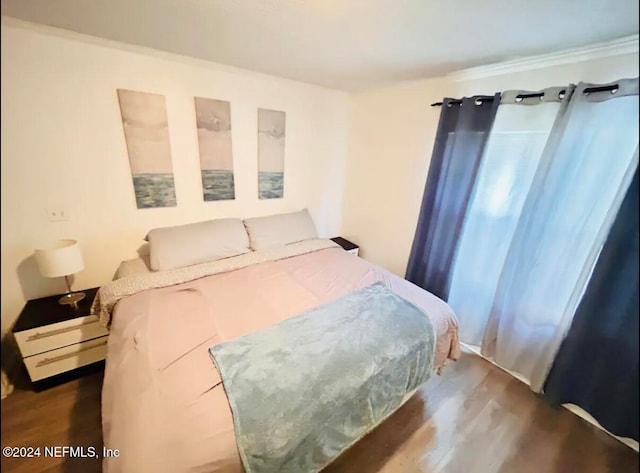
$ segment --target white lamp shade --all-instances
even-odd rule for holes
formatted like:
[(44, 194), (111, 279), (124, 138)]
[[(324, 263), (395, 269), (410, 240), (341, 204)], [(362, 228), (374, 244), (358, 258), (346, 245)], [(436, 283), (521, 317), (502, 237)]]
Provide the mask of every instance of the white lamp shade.
[(76, 273), (84, 269), (84, 266), (80, 246), (76, 240), (65, 239), (56, 241), (50, 246), (35, 250), (35, 255), (39, 270), (43, 276), (52, 278), (66, 276)]

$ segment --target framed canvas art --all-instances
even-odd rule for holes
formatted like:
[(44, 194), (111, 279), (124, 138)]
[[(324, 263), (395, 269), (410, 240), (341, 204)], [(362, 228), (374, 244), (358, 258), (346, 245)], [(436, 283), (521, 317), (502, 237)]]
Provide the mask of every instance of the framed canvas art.
[(177, 205), (172, 164), (165, 99), (163, 95), (119, 89), (117, 91), (129, 160), (133, 181), (137, 208), (172, 207)]
[(231, 127), (231, 120), (230, 103), (226, 101), (195, 97), (195, 108), (203, 193), (204, 201), (231, 200), (235, 198)]
[(265, 109), (258, 109), (258, 193), (260, 199), (272, 199), (283, 198), (284, 192), (284, 160), (286, 119), (285, 112)]

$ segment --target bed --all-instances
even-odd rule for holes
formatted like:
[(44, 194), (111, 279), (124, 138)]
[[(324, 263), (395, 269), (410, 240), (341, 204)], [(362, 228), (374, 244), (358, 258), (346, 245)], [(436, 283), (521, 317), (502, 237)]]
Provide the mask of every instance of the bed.
[(435, 332), (434, 368), (439, 369), (449, 360), (457, 359), (459, 351), (455, 316), (446, 303), (418, 287), (344, 250), (329, 240), (311, 238), (275, 249), (250, 252), (210, 263), (196, 265), (183, 270), (151, 271), (143, 260), (130, 261), (120, 267), (116, 290), (104, 291), (93, 306), (110, 327), (102, 402), (103, 435), (105, 447), (119, 450), (119, 457), (104, 458), (103, 468), (106, 473), (135, 472), (244, 472), (235, 439), (233, 417), (221, 378), (208, 353), (210, 347), (272, 325), (376, 282), (381, 282), (400, 296), (421, 309), (428, 315)]

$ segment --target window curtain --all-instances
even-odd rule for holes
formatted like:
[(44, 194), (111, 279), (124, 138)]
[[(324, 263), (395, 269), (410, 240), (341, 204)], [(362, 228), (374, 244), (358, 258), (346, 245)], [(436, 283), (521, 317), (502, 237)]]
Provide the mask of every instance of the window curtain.
[(533, 391), (540, 391), (560, 345), (566, 334), (597, 257), (632, 178), (638, 159), (638, 79), (628, 79), (604, 86), (617, 86), (613, 91), (589, 92), (599, 85), (580, 83), (573, 92), (565, 112), (557, 117), (544, 149), (528, 192), (501, 270), (482, 343), (482, 352), (504, 367), (522, 374), (529, 379)]
[(585, 293), (577, 310), (567, 337), (562, 344), (545, 385), (545, 397), (555, 404), (572, 403), (586, 410), (613, 434), (639, 440), (640, 397), (638, 388), (639, 376), (639, 292), (639, 175), (636, 167), (635, 176), (604, 245)]
[(459, 100), (444, 98), (427, 181), (406, 274), (407, 279), (446, 301), (448, 295), (452, 263), (462, 225), (485, 145), (494, 120), (499, 103), (499, 93), (494, 96), (476, 96)]
[(481, 345), (502, 269), (521, 214), (525, 199), (529, 191), (544, 148), (556, 119), (566, 112), (573, 86), (566, 88), (558, 87), (537, 91), (507, 91), (502, 94), (499, 108), (485, 150), (461, 234), (458, 251), (452, 271), (451, 284), (448, 302), (458, 317), (461, 340), (471, 345)]

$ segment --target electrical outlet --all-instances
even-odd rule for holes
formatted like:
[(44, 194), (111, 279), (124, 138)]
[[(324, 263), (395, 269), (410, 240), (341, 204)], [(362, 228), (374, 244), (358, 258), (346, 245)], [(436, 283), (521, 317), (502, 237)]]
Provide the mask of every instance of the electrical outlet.
[(68, 220), (68, 214), (66, 210), (57, 208), (58, 209), (47, 209), (46, 211), (49, 222), (66, 221)]

